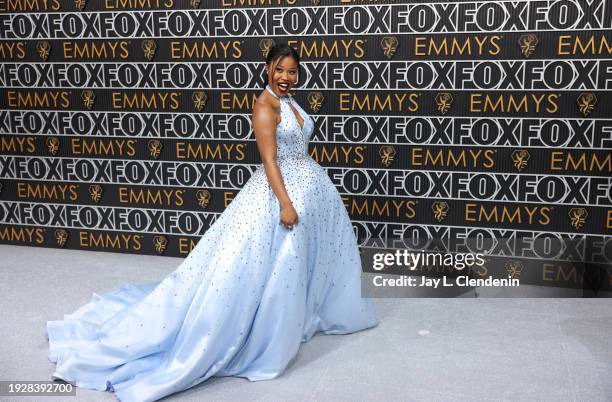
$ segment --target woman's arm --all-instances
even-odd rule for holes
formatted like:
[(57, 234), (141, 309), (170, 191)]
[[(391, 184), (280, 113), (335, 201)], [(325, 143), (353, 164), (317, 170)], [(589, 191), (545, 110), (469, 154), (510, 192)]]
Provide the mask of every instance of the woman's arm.
[(282, 177), (281, 172), (276, 160), (276, 126), (277, 126), (275, 114), (271, 105), (258, 101), (257, 100), (253, 112), (252, 122), (258, 148), (269, 183), (279, 201), (282, 209), (293, 205), (286, 190)]

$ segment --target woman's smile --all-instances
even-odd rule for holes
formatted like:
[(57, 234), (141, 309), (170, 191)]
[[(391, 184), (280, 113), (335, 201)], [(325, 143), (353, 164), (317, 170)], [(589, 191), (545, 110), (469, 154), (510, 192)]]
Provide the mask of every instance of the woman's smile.
[(287, 93), (290, 87), (290, 84), (288, 83), (278, 83), (278, 87), (280, 92), (285, 93)]

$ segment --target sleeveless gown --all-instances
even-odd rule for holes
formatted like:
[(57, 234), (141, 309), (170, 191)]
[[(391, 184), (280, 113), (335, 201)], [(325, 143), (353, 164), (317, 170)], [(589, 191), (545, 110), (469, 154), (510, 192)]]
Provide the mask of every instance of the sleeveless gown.
[[(276, 128), (277, 160), (286, 189), (298, 214), (298, 223), (290, 230), (280, 223), (278, 199), (269, 184), (263, 166), (259, 166), (234, 199), (218, 217), (175, 271), (159, 282), (123, 285), (108, 293), (99, 295), (94, 293), (90, 301), (62, 320), (47, 321), (46, 330), (49, 343), (49, 360), (57, 365), (52, 378), (61, 379), (80, 387), (110, 391), (121, 401), (154, 401), (170, 394), (192, 387), (213, 376), (238, 376), (254, 381), (271, 379), (283, 373), (297, 355), (301, 342), (308, 342), (315, 333), (347, 334), (375, 326), (380, 322), (370, 299), (361, 298), (361, 266), (357, 243), (348, 214), (336, 189), (324, 170), (306, 151), (315, 123), (293, 98), (280, 97), (281, 121)], [(294, 106), (305, 122), (302, 129), (290, 105)], [(265, 89), (276, 96), (268, 85)]]

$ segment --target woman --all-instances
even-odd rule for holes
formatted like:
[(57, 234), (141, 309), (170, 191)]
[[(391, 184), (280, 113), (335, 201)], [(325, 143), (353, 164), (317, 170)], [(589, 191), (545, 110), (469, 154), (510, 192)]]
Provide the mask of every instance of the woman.
[(348, 215), (339, 195), (325, 171), (307, 154), (307, 143), (313, 131), (314, 122), (289, 94), (297, 79), (299, 58), (294, 49), (286, 45), (276, 45), (265, 58), (269, 84), (255, 103), (252, 120), (262, 164), (177, 269), (160, 282), (137, 285), (126, 285), (101, 296), (94, 294), (91, 301), (63, 320), (46, 322), (50, 346), (49, 359), (57, 364), (53, 377), (87, 388), (113, 391), (121, 401), (152, 401), (193, 386), (212, 376), (239, 376), (254, 381), (279, 377), (297, 354), (301, 342), (309, 341), (315, 333), (346, 334), (377, 325), (378, 319), (370, 301), (360, 297), (360, 260), (356, 241)]

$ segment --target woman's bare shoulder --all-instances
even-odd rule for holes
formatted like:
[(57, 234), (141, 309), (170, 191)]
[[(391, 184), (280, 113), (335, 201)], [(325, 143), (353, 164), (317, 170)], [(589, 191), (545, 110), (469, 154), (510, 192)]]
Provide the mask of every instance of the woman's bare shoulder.
[(253, 120), (269, 122), (275, 122), (279, 120), (276, 116), (279, 115), (279, 107), (274, 104), (270, 96), (267, 95), (265, 90), (256, 100), (253, 109)]
[(259, 106), (268, 107), (272, 107), (272, 102), (271, 97), (267, 94), (265, 90), (257, 97), (255, 104), (255, 107)]

